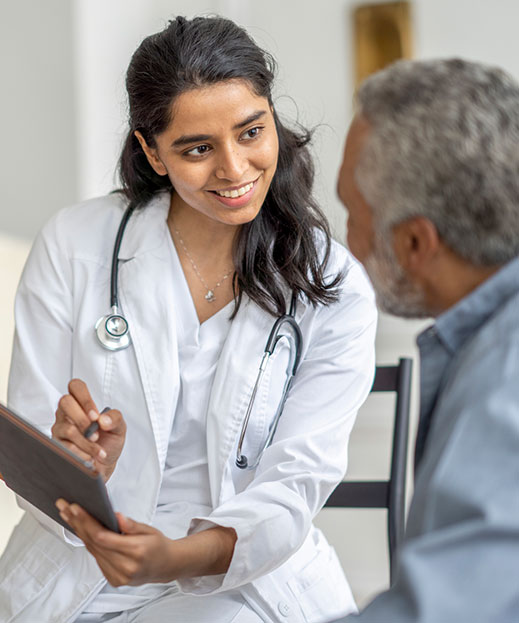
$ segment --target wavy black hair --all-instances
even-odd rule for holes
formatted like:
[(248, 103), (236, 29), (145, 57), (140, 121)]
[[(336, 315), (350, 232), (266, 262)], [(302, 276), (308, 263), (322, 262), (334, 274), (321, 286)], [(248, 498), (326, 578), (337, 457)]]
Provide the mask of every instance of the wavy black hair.
[(308, 146), (312, 133), (299, 125), (296, 131), (283, 125), (273, 107), (271, 89), (276, 65), (272, 56), (257, 46), (245, 31), (230, 20), (219, 17), (197, 17), (191, 20), (178, 16), (163, 30), (144, 39), (132, 57), (126, 76), (126, 84), (129, 100), (129, 129), (119, 161), (119, 173), (122, 185), (121, 190), (135, 208), (144, 207), (156, 193), (166, 189), (174, 190), (168, 177), (158, 175), (150, 165), (134, 133), (139, 130), (149, 146), (155, 147), (155, 137), (166, 129), (171, 120), (172, 102), (186, 91), (234, 79), (245, 80), (257, 95), (267, 99), (272, 108), (279, 141), (278, 165), (262, 208), (254, 220), (242, 226), (236, 237), (233, 252), (235, 270), (233, 285), (236, 300), (235, 315), (245, 293), (263, 309), (274, 315), (285, 314), (287, 291), (304, 295), (311, 304), (328, 304), (337, 299), (337, 288), (342, 277), (340, 273), (326, 281), (325, 272), (330, 253), (331, 239), (329, 227), (313, 196), (314, 167)]

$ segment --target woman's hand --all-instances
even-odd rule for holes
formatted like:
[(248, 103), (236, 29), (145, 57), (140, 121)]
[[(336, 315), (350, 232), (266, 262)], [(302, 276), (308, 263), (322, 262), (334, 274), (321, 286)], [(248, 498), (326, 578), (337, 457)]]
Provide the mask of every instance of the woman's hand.
[[(106, 482), (113, 472), (124, 445), (126, 430), (126, 425), (120, 412), (113, 409), (101, 415), (92, 399), (85, 383), (78, 379), (72, 379), (68, 386), (69, 394), (64, 395), (59, 401), (56, 413), (56, 420), (52, 428), (52, 437), (64, 445), (83, 460), (92, 462)], [(93, 433), (88, 439), (84, 437), (84, 433), (94, 420), (100, 425), (98, 431)]]
[(118, 534), (105, 528), (77, 504), (69, 504), (60, 498), (56, 503), (62, 517), (72, 528), (96, 560), (102, 572), (112, 586), (131, 585), (137, 586), (146, 583), (166, 583), (180, 578), (225, 573), (230, 565), (236, 539), (236, 533), (232, 528), (217, 527), (177, 540), (168, 539), (162, 532), (148, 525), (136, 522), (117, 512), (119, 527), (123, 534)]

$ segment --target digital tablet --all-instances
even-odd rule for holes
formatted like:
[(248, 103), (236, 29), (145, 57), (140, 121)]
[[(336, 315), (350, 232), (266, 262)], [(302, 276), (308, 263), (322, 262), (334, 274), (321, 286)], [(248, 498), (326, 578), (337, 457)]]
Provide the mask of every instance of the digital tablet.
[(73, 531), (69, 525), (61, 519), (54, 502), (60, 497), (71, 503), (77, 503), (106, 527), (116, 532), (120, 532), (117, 520), (111, 505), (105, 485), (101, 476), (92, 466), (75, 455), (61, 444), (45, 435), (24, 419), (0, 403), (0, 473), (9, 488), (53, 519), (69, 530)]

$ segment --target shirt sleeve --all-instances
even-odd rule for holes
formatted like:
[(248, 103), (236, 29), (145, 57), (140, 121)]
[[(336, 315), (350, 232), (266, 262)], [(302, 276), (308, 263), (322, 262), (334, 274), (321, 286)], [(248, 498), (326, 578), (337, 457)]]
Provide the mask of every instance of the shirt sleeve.
[[(438, 449), (438, 463), (430, 477), (424, 480), (418, 472), (415, 495), (421, 501), (416, 506), (414, 501), (410, 511), (410, 522), (414, 521), (413, 515), (420, 514), (425, 528), (420, 535), (408, 537), (402, 549), (397, 577), (393, 588), (379, 596), (360, 615), (341, 619), (345, 623), (386, 623), (393, 620), (402, 623), (457, 623), (461, 621), (512, 623), (519, 620), (519, 386), (517, 380), (517, 363), (519, 355), (517, 344), (493, 363), (486, 358), (486, 365), (467, 373), (449, 403), (449, 413), (439, 408), (434, 417), (446, 420), (456, 417), (457, 421), (444, 446)], [(436, 452), (437, 448), (429, 446), (426, 453)], [(439, 445), (439, 438), (427, 442)]]
[[(24, 268), (15, 301), (15, 333), (8, 388), (8, 405), (49, 436), (59, 398), (67, 391), (67, 384), (71, 377), (72, 299), (70, 288), (71, 278), (71, 263), (57, 243), (58, 233), (58, 218), (53, 218), (37, 237)], [(76, 537), (27, 501), (17, 496), (18, 506), (32, 514), (46, 529), (73, 544), (82, 544)]]
[(190, 534), (216, 525), (234, 528), (238, 537), (230, 567), (225, 575), (179, 580), (183, 592), (202, 594), (238, 587), (274, 570), (289, 558), (302, 544), (310, 529), (312, 520), (343, 476), (347, 466), (347, 444), (357, 411), (371, 388), (374, 371), (374, 340), (376, 328), (376, 310), (372, 291), (360, 267), (354, 264), (346, 276), (339, 302), (320, 308), (308, 348), (295, 377), (272, 444), (264, 453), (254, 478), (247, 488), (226, 501), (208, 516), (194, 519), (190, 527)]

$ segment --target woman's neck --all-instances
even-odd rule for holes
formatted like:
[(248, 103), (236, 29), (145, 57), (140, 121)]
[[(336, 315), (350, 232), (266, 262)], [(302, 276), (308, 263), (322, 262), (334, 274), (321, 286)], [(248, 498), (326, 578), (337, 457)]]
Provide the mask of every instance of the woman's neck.
[(177, 195), (173, 194), (168, 215), (168, 225), (176, 246), (181, 240), (192, 256), (198, 258), (201, 263), (206, 264), (232, 266), (232, 252), (234, 240), (239, 228), (238, 226), (222, 223), (211, 218), (186, 204)]

